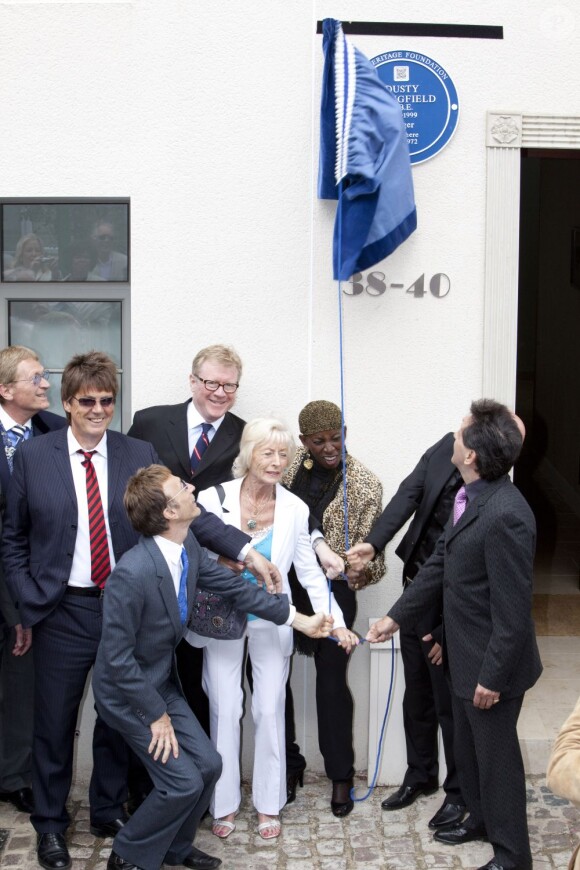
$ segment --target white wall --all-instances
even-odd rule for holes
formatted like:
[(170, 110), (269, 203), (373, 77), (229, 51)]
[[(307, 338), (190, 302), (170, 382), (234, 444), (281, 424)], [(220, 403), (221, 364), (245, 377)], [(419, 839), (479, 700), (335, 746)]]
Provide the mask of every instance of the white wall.
[[(186, 397), (188, 368), (195, 350), (212, 341), (234, 343), (246, 364), (237, 410), (245, 418), (274, 411), (294, 425), (300, 408), (311, 398), (338, 399), (337, 295), (329, 263), (334, 204), (315, 200), (318, 107), (322, 64), (321, 37), (315, 35), (315, 20), (325, 18), (504, 25), (503, 41), (355, 36), (353, 40), (369, 57), (401, 47), (421, 51), (437, 60), (455, 80), (462, 110), (455, 137), (441, 154), (414, 169), (420, 229), (381, 267), (392, 281), (409, 285), (422, 273), (447, 272), (452, 288), (446, 299), (416, 299), (397, 289), (377, 298), (345, 296), (346, 413), (350, 450), (382, 478), (387, 498), (427, 446), (456, 425), (472, 398), (481, 395), (484, 264), (485, 168), (484, 126), (486, 109), (571, 114), (578, 105), (580, 29), (573, 0), (547, 6), (538, 0), (435, 2), (410, 0), (402, 8), (372, 0), (299, 0), (207, 3), (182, 0), (118, 2), (0, 2), (1, 190), (5, 196), (131, 196), (133, 409)], [(366, 768), (368, 650), (354, 654), (349, 676), (356, 700), (357, 768)], [(399, 592), (400, 564), (389, 547), (389, 578), (360, 596), (358, 627), (365, 631), (367, 616), (383, 613)], [(311, 663), (295, 662), (296, 698), (305, 697), (308, 711), (302, 720), (309, 760), (316, 767)]]

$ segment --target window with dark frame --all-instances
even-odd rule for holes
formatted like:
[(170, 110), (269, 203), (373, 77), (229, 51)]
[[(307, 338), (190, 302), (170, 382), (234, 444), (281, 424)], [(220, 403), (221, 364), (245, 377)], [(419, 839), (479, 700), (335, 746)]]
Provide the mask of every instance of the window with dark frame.
[(0, 204), (0, 232), (1, 254), (0, 283), (5, 326), (2, 338), (5, 344), (22, 344), (35, 350), (51, 375), (51, 410), (63, 414), (59, 396), (61, 375), (65, 365), (74, 354), (96, 349), (104, 351), (115, 361), (119, 373), (120, 391), (112, 427), (119, 430), (129, 422), (130, 408), (124, 407), (123, 394), (129, 396), (127, 364), (129, 357), (129, 287), (130, 265), (129, 200), (29, 200), (1, 199)]

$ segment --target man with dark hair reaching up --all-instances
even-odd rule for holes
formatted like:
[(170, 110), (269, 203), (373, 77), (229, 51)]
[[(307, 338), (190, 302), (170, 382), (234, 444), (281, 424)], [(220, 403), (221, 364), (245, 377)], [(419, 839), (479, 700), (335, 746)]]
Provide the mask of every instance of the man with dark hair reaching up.
[(532, 863), (527, 825), (524, 769), (517, 734), (517, 722), (525, 691), (535, 684), (542, 671), (531, 614), (535, 521), (527, 503), (507, 475), (520, 453), (523, 437), (513, 414), (503, 405), (487, 399), (474, 402), (455, 435), (452, 460), (464, 481), (457, 493), (451, 517), (433, 555), (415, 577), (415, 581), (384, 617), (372, 626), (366, 638), (373, 643), (389, 639), (401, 625), (412, 626), (421, 618), (422, 612), (442, 595), (443, 617), (443, 655), (451, 683), (455, 737), (455, 752), (462, 793), (470, 815), (466, 821), (438, 830), (434, 837), (440, 842), (455, 845), (479, 839), (490, 840), (495, 857), (485, 865), (485, 870), (530, 870)]

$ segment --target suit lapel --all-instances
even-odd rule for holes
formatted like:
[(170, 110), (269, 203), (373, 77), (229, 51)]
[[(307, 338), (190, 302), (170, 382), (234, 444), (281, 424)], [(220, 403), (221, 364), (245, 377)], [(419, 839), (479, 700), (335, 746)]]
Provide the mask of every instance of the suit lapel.
[(226, 412), (224, 419), (203, 455), (196, 470), (194, 477), (213, 463), (230, 447), (235, 436), (234, 429), (229, 412)]
[(107, 432), (107, 467), (108, 479), (107, 483), (108, 489), (108, 501), (109, 517), (111, 513), (111, 508), (115, 499), (121, 466), (120, 447), (119, 443), (115, 439), (115, 433)]
[(280, 559), (280, 555), (286, 543), (288, 533), (293, 531), (297, 515), (293, 508), (292, 501), (292, 497), (286, 489), (278, 483), (276, 486), (276, 496), (272, 542), (271, 561), (276, 565), (278, 560), (283, 563), (284, 559)]
[(58, 430), (58, 435), (55, 439), (53, 446), (54, 448), (54, 464), (62, 479), (66, 490), (72, 501), (77, 511), (78, 507), (72, 474), (71, 463), (69, 454), (67, 437), (68, 427)]
[(166, 561), (158, 546), (152, 538), (143, 538), (142, 540), (144, 545), (149, 552), (154, 562), (158, 580), (160, 592), (166, 608), (169, 617), (173, 625), (177, 637), (181, 637), (183, 631), (174, 583)]
[(222, 516), (222, 520), (228, 524), (232, 525), (241, 530), (241, 515), (240, 496), (242, 479), (238, 479), (228, 482), (224, 486), (224, 500), (222, 506), (222, 511), (225, 516)]
[(452, 521), (453, 511), (449, 521), (451, 525), (448, 529), (447, 536), (447, 541), (450, 542), (457, 534), (461, 532), (477, 519), (481, 508), (495, 493), (501, 487), (505, 485), (508, 478), (505, 476), (493, 482), (488, 486), (476, 497), (474, 501), (469, 503), (464, 512), (455, 526), (453, 526)]
[(185, 479), (189, 480), (191, 476), (190, 458), (188, 436), (187, 410), (191, 400), (185, 401), (185, 403), (175, 406), (171, 415), (166, 418), (165, 425), (165, 432), (182, 468)]

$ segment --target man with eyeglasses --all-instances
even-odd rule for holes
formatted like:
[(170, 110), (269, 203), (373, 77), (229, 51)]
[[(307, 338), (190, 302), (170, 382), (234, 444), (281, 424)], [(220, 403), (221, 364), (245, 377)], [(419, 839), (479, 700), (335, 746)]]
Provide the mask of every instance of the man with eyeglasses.
[[(3, 539), (4, 568), (9, 590), (19, 606), (22, 627), (33, 630), (35, 685), (32, 772), (35, 807), (30, 819), (38, 834), (37, 860), (48, 870), (65, 870), (72, 865), (64, 837), (69, 822), (66, 803), (71, 783), (76, 721), (87, 678), (96, 656), (101, 634), (103, 588), (116, 561), (138, 541), (122, 503), (126, 482), (138, 469), (158, 461), (152, 445), (108, 430), (114, 414), (118, 385), (115, 363), (102, 352), (93, 351), (75, 356), (64, 369), (60, 394), (70, 426), (37, 439), (33, 438), (17, 450), (6, 508)], [(123, 807), (127, 790), (128, 749), (121, 736), (97, 716), (93, 737), (93, 772), (89, 789), (91, 833), (99, 837), (114, 837), (127, 819)]]
[[(150, 407), (136, 412), (128, 435), (151, 442), (155, 448), (161, 461), (177, 476), (194, 485), (198, 492), (233, 478), (232, 466), (239, 450), (239, 444), (245, 421), (230, 411), (236, 400), (242, 369), (242, 360), (233, 348), (220, 344), (202, 348), (194, 357), (189, 382), (191, 398), (180, 404)], [(209, 708), (207, 699), (201, 687), (202, 679), (203, 651), (194, 648), (184, 640), (177, 649), (178, 667), (187, 701), (204, 729), (209, 734)], [(249, 547), (250, 538), (239, 531), (239, 557), (243, 559)]]
[[(32, 813), (34, 806), (31, 785), (31, 768), (34, 674), (30, 629), (23, 629), (19, 612), (7, 590), (0, 563), (0, 801), (11, 803), (19, 812)], [(0, 433), (2, 440), (0, 447), (0, 531), (5, 499), (12, 471), (14, 455), (24, 441), (67, 426), (64, 417), (48, 412), (48, 374), (33, 349), (15, 345), (0, 350)]]

